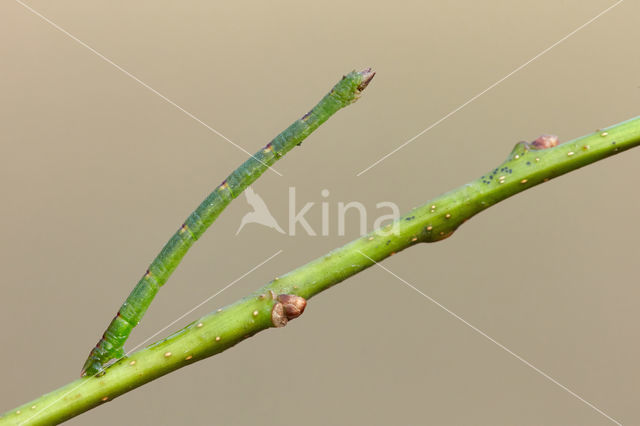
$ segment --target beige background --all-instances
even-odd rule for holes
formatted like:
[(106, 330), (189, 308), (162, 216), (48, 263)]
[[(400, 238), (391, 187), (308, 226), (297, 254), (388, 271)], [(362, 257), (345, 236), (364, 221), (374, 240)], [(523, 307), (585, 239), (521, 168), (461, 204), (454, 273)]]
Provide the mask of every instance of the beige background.
[[(299, 202), (321, 202), (320, 191), (329, 188), (334, 219), (337, 201), (361, 201), (369, 207), (371, 228), (377, 201), (394, 201), (405, 211), (480, 175), (502, 161), (515, 142), (549, 132), (567, 140), (640, 114), (639, 4), (626, 1), (364, 175), (355, 174), (602, 11), (614, 1), (306, 2), (295, 1), (99, 2), (32, 0), (29, 5), (253, 153), (308, 109), (346, 72), (372, 65), (379, 73), (360, 102), (338, 114), (276, 166), (283, 178), (268, 172), (254, 187), (283, 226), (287, 225), (287, 187), (296, 185)], [(0, 104), (2, 151), (0, 162), (1, 267), (0, 310), (0, 411), (4, 411), (76, 378), (86, 355), (155, 254), (184, 218), (246, 155), (15, 2), (0, 2)], [(604, 425), (612, 422), (378, 268), (372, 268), (312, 300), (305, 315), (285, 329), (266, 331), (223, 354), (164, 377), (69, 422), (76, 425), (227, 424), (369, 424)], [(439, 244), (418, 246), (386, 261), (384, 265), (622, 423), (639, 425), (638, 252), (640, 201), (637, 191), (640, 149), (588, 167), (506, 201), (469, 222), (454, 237)], [(287, 236), (253, 224), (234, 236), (247, 204), (242, 197), (233, 203), (183, 262), (130, 339), (130, 348), (280, 249), (285, 252), (188, 317), (180, 325), (231, 302), (268, 281), (356, 237), (358, 225), (352, 217), (348, 236), (338, 237), (334, 221), (331, 237)], [(321, 209), (316, 205), (308, 221), (319, 229)]]

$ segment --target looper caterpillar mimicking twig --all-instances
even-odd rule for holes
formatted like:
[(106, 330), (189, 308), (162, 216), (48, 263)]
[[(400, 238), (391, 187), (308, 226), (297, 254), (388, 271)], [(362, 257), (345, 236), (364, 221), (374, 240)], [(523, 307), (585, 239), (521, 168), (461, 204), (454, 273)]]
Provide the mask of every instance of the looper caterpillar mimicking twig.
[(339, 110), (356, 101), (376, 73), (368, 68), (359, 72), (354, 71), (344, 76), (320, 102), (301, 118), (297, 120), (228, 176), (191, 214), (161, 250), (121, 307), (103, 335), (91, 352), (83, 367), (82, 375), (94, 375), (102, 371), (105, 364), (112, 360), (122, 358), (125, 353), (123, 347), (133, 328), (139, 323), (159, 289), (168, 279), (193, 243), (201, 236), (230, 202), (239, 195), (282, 156), (298, 145), (312, 132)]

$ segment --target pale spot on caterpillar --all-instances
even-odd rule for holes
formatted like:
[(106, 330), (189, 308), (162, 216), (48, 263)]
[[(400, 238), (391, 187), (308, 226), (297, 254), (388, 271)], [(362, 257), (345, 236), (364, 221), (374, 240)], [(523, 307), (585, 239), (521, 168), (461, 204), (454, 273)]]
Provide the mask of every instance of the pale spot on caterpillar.
[(135, 365), (137, 363), (135, 362), (137, 361), (133, 360), (128, 364), (131, 366)]
[(198, 239), (196, 237), (193, 233), (186, 224), (187, 223), (183, 223), (180, 228), (179, 232), (181, 235), (187, 232), (189, 233), (194, 241)]
[(220, 335), (219, 337), (218, 335), (215, 339), (215, 341), (219, 342), (221, 339)]
[(188, 355), (185, 359), (186, 361), (187, 359), (187, 361), (192, 359), (193, 357), (192, 355)]
[(102, 402), (106, 402), (109, 398), (108, 396), (105, 396), (102, 398), (101, 399)]
[(164, 355), (165, 358), (168, 358), (172, 356), (172, 353), (170, 352), (166, 352)]
[(36, 405), (32, 405), (34, 406), (31, 406), (31, 409), (36, 409)]
[(451, 214), (447, 213), (445, 216), (446, 219), (450, 219), (451, 218)]
[(523, 179), (519, 182), (522, 184), (524, 184), (528, 182), (528, 181), (527, 179)]
[(196, 327), (199, 328), (201, 328), (203, 325), (203, 323), (198, 323)]
[(260, 311), (256, 310), (254, 312), (253, 310), (253, 315), (254, 317), (258, 316), (259, 312)]
[(218, 191), (230, 190), (229, 184), (228, 184), (226, 180), (224, 180), (218, 187)]
[(605, 137), (608, 135), (608, 132), (602, 132), (600, 135), (600, 136)]
[(573, 153), (575, 152), (571, 151), (567, 153), (567, 156), (571, 156), (575, 154)]

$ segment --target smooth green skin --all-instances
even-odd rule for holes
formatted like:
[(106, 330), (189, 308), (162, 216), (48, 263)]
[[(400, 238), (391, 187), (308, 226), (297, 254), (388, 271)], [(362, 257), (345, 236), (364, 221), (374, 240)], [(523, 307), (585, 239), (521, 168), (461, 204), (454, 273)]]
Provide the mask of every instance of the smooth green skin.
[(207, 229), (232, 200), (238, 196), (280, 158), (296, 146), (301, 144), (306, 137), (340, 109), (354, 102), (359, 96), (373, 76), (372, 70), (368, 69), (361, 72), (354, 71), (345, 76), (312, 110), (296, 121), (234, 171), (201, 203), (165, 245), (125, 301), (101, 338), (91, 352), (83, 367), (82, 374), (91, 376), (101, 372), (109, 361), (121, 358), (125, 355), (123, 347), (133, 328), (139, 323), (161, 286), (165, 284), (188, 250)]
[(205, 316), (169, 337), (139, 351), (107, 368), (107, 375), (82, 378), (7, 413), (0, 417), (0, 426), (23, 424), (35, 425), (54, 424), (66, 420), (170, 372), (220, 352), (264, 329), (272, 327), (271, 310), (274, 304), (272, 294), (295, 294), (308, 299), (364, 269), (389, 256), (419, 242), (434, 242), (448, 237), (467, 219), (500, 201), (547, 180), (636, 146), (640, 145), (640, 116), (590, 135), (544, 150), (531, 150), (526, 143), (519, 143), (506, 160), (496, 170), (506, 167), (512, 169), (511, 173), (504, 173), (504, 183), (499, 183), (502, 173), (487, 182), (487, 175), (439, 197), (412, 211), (395, 222), (398, 231), (388, 236), (389, 226), (379, 229), (272, 281), (252, 294), (225, 308)]

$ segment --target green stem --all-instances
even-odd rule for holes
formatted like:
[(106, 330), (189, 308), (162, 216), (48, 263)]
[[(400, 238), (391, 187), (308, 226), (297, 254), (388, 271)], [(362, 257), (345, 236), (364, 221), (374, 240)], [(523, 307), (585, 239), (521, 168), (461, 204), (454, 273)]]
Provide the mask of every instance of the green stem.
[[(479, 212), (511, 196), (550, 179), (631, 148), (640, 145), (640, 116), (590, 135), (550, 148), (544, 148), (522, 142), (517, 144), (505, 162), (477, 180), (445, 194), (415, 209), (392, 224), (375, 231), (272, 281), (252, 294), (225, 308), (205, 316), (169, 337), (135, 353), (107, 368), (106, 374), (99, 377), (84, 377), (5, 414), (0, 419), (0, 425), (17, 424), (51, 424), (66, 420), (170, 372), (223, 351), (258, 332), (271, 327), (284, 325), (282, 311), (290, 320), (298, 315), (291, 315), (291, 303), (285, 301), (307, 299), (395, 253), (420, 242), (435, 242), (448, 237), (464, 222)], [(298, 295), (297, 299), (290, 296), (283, 298), (276, 295)], [(280, 311), (279, 320), (273, 315)]]

